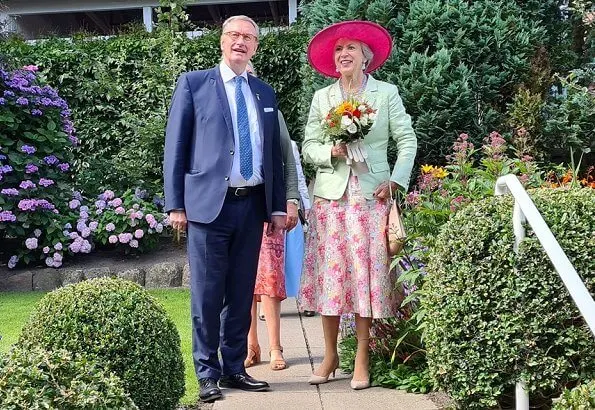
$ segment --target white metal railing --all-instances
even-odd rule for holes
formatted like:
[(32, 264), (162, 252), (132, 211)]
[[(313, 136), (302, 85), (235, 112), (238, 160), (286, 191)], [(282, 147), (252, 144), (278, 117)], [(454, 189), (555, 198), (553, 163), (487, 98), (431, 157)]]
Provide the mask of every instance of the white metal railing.
[[(515, 200), (513, 214), (513, 228), (515, 236), (514, 251), (518, 252), (519, 244), (525, 236), (524, 222), (528, 222), (547, 254), (593, 334), (595, 335), (595, 302), (589, 293), (585, 285), (555, 238), (533, 202), (516, 176), (509, 174), (498, 178), (495, 187), (495, 195), (502, 195), (510, 192)], [(529, 410), (529, 395), (524, 381), (517, 381), (515, 392), (517, 410)]]

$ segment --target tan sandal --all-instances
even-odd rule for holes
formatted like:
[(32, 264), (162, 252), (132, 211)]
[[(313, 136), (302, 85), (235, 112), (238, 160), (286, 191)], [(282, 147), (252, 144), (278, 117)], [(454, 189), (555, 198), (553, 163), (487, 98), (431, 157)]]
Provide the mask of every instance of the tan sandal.
[(259, 345), (248, 345), (248, 352), (247, 357), (244, 362), (245, 369), (246, 368), (247, 368), (257, 364), (261, 362), (261, 350)]
[[(276, 360), (271, 359), (270, 364), (270, 368), (275, 371), (282, 370), (287, 368), (287, 366), (286, 362), (283, 357), (280, 359), (274, 359)], [(281, 352), (282, 355), (284, 349), (280, 346), (275, 346), (277, 347), (272, 347), (269, 352), (269, 356), (272, 351), (273, 351), (277, 350)]]

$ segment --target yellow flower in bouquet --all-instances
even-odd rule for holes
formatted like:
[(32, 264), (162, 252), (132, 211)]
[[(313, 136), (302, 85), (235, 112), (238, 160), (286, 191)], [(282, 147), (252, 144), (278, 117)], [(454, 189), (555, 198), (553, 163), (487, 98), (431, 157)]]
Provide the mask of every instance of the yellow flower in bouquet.
[(325, 133), (333, 142), (339, 142), (348, 143), (362, 139), (369, 131), (372, 126), (376, 116), (376, 109), (374, 109), (367, 103), (363, 101), (358, 101), (354, 99), (350, 99), (343, 102), (330, 110), (325, 118), (322, 122), (322, 126)]

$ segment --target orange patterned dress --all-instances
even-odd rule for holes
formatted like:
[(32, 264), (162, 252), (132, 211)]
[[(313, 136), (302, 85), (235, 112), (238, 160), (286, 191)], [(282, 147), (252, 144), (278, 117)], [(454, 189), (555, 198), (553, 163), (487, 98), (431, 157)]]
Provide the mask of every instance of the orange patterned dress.
[(276, 232), (269, 236), (266, 234), (267, 224), (265, 223), (261, 247), (255, 288), (254, 293), (257, 301), (260, 301), (260, 295), (264, 295), (282, 300), (286, 299), (285, 274), (284, 270), (285, 258), (285, 238), (283, 232)]

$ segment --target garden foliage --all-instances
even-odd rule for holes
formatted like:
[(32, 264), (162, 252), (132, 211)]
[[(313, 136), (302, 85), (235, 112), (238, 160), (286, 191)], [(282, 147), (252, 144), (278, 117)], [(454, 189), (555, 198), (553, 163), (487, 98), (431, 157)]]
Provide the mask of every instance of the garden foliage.
[[(495, 129), (505, 129), (507, 108), (520, 86), (529, 86), (535, 92), (546, 94), (552, 82), (550, 78), (552, 72), (567, 72), (580, 58), (571, 46), (573, 25), (560, 12), (561, 1), (515, 1), (485, 0), (472, 2), (461, 0), (384, 0), (343, 2), (339, 0), (310, 0), (302, 6), (305, 24), (311, 35), (325, 26), (338, 21), (360, 19), (376, 21), (387, 28), (393, 36), (394, 48), (392, 56), (374, 76), (398, 86), (406, 108), (413, 118), (420, 145), (418, 160), (422, 163), (442, 164), (449, 148), (461, 132), (474, 136), (484, 135)], [(316, 89), (326, 82), (310, 73), (314, 80), (307, 84)], [(396, 146), (391, 144), (389, 154), (393, 161), (396, 156)], [(309, 99), (312, 91), (303, 93)], [(482, 140), (471, 139), (476, 145)]]
[(570, 390), (565, 390), (560, 399), (553, 407), (554, 410), (587, 410), (595, 408), (595, 380), (582, 383)]
[[(51, 84), (60, 89), (61, 96), (69, 102), (81, 144), (74, 162), (76, 187), (87, 196), (93, 196), (106, 189), (117, 187), (124, 189), (140, 186), (154, 194), (162, 191), (162, 165), (164, 132), (170, 100), (177, 77), (183, 71), (210, 68), (218, 64), (221, 53), (219, 42), (220, 30), (205, 30), (204, 36), (190, 39), (183, 33), (173, 32), (168, 23), (166, 28), (158, 26), (154, 33), (145, 33), (142, 28), (132, 28), (116, 37), (106, 38), (90, 38), (81, 34), (72, 39), (49, 39), (30, 44), (14, 38), (0, 43), (0, 53), (10, 57), (10, 62), (16, 66), (36, 64)], [(273, 30), (261, 37), (254, 63), (260, 77), (271, 84), (276, 91), (280, 105), (294, 137), (297, 132), (298, 117), (304, 112), (298, 103), (303, 81), (299, 75), (300, 61), (307, 38), (303, 30)]]
[(27, 348), (15, 347), (0, 362), (0, 408), (7, 410), (13, 409), (46, 410), (134, 410), (138, 408), (124, 391), (121, 380), (92, 361), (62, 349), (50, 351), (37, 347)]
[[(593, 337), (532, 230), (528, 227), (527, 237), (521, 242), (518, 255), (515, 254), (512, 221), (512, 197), (493, 197), (471, 203), (455, 214), (442, 228), (432, 249), (422, 296), (422, 307), (425, 312), (424, 337), (430, 371), (438, 386), (446, 390), (459, 406), (466, 408), (489, 408), (510, 403), (514, 396), (514, 384), (521, 379), (527, 383), (532, 403), (538, 404), (558, 396), (564, 387), (573, 385), (582, 379), (591, 377), (595, 372), (594, 342)], [(595, 226), (595, 191), (589, 188), (571, 189), (531, 189), (530, 195), (550, 228), (591, 293), (595, 293), (595, 261), (592, 257)]]
[(117, 279), (95, 279), (62, 288), (48, 294), (39, 303), (24, 328), (17, 345), (27, 348), (37, 346), (50, 350), (64, 349), (72, 353), (97, 362), (101, 366), (121, 379), (125, 391), (140, 409), (174, 409), (184, 392), (184, 369), (180, 347), (180, 339), (174, 324), (159, 303), (137, 284)]

